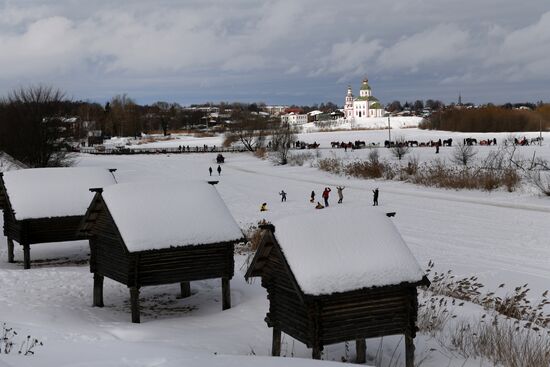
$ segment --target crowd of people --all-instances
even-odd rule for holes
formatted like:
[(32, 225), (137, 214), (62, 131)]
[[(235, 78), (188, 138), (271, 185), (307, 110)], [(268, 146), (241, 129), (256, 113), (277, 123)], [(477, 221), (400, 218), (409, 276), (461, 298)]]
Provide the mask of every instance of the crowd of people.
[[(321, 196), (323, 203), (316, 201), (316, 194), (314, 190), (311, 191), (310, 198), (310, 203), (315, 203), (315, 209), (323, 209), (329, 207), (329, 200), (331, 191), (332, 191), (330, 187), (325, 187), (322, 192)], [(338, 204), (342, 204), (344, 199), (343, 192), (346, 186), (338, 186), (336, 187), (338, 198)], [(379, 189), (375, 188), (372, 192), (373, 192), (373, 206), (378, 206)], [(281, 197), (281, 202), (287, 202), (287, 194), (283, 189), (278, 193)], [(267, 203), (263, 202), (260, 207), (260, 211), (268, 211)]]

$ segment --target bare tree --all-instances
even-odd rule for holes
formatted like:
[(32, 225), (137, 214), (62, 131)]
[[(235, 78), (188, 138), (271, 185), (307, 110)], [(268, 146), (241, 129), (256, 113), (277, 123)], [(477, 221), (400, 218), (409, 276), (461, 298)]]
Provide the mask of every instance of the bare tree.
[(239, 141), (243, 144), (246, 149), (252, 152), (259, 148), (263, 147), (265, 143), (266, 137), (270, 132), (271, 127), (275, 124), (274, 120), (262, 116), (258, 114), (251, 113), (247, 111), (236, 111), (232, 117), (233, 123), (229, 126), (229, 130), (226, 134), (224, 145), (234, 142)]
[(369, 152), (368, 156), (368, 160), (371, 165), (378, 165), (380, 162), (379, 153), (378, 149), (371, 149)]
[(26, 88), (21, 88), (10, 93), (7, 98), (0, 101), (0, 149), (9, 154), (14, 158), (32, 167), (64, 166), (72, 164), (69, 150), (70, 132), (66, 117), (67, 101), (61, 91), (47, 86), (34, 86)]
[(451, 161), (457, 164), (463, 165), (465, 168), (477, 154), (477, 150), (471, 145), (464, 144), (460, 141), (454, 148), (451, 157)]
[(279, 127), (273, 130), (272, 134), (272, 138), (271, 142), (273, 151), (277, 152), (277, 159), (279, 164), (283, 165), (287, 164), (288, 160), (288, 156), (291, 146), (297, 141), (296, 130), (288, 123), (282, 123)]
[(136, 137), (142, 130), (139, 107), (133, 100), (125, 94), (117, 95), (110, 100), (109, 117), (112, 127), (113, 134), (123, 136), (133, 135)]
[(407, 154), (410, 152), (410, 148), (405, 140), (401, 137), (396, 139), (393, 146), (390, 148), (393, 155), (394, 156), (400, 160)]
[(535, 186), (539, 189), (541, 193), (547, 196), (550, 196), (550, 176), (548, 172), (549, 171), (534, 170), (532, 171), (528, 171), (526, 174), (527, 179)]
[(165, 102), (160, 101), (153, 104), (156, 116), (155, 116), (163, 132), (163, 135), (166, 136), (168, 135), (168, 129), (171, 123), (175, 118), (176, 110), (176, 106), (172, 104)]

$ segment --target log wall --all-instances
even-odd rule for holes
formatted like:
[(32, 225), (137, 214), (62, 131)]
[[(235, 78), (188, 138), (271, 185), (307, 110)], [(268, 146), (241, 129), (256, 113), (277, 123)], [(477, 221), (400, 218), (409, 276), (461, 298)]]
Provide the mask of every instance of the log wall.
[(130, 284), (130, 262), (128, 253), (121, 241), (117, 229), (111, 216), (107, 210), (102, 210), (97, 213), (95, 220), (95, 225), (92, 227), (90, 244), (91, 252), (90, 268), (92, 272), (105, 276), (129, 286)]
[(130, 253), (124, 244), (114, 221), (102, 200), (94, 206), (93, 225), (90, 225), (91, 247), (91, 271), (110, 278), (131, 287), (138, 287), (174, 283), (215, 278), (232, 278), (234, 273), (233, 243), (224, 243), (207, 245), (189, 246)]
[(23, 223), (24, 236), (26, 236), (26, 240), (29, 244), (55, 242), (73, 241), (80, 239), (78, 235), (78, 227), (84, 216), (67, 216), (65, 217), (44, 218), (30, 219), (19, 221)]
[(313, 321), (307, 311), (306, 306), (299, 298), (292, 280), (286, 271), (283, 258), (280, 250), (278, 246), (274, 246), (269, 257), (262, 270), (264, 276), (262, 276), (262, 286), (267, 289), (270, 306), (266, 320), (269, 327), (277, 327), (282, 331), (310, 347), (311, 347), (314, 340), (313, 327)]
[(3, 228), (3, 232), (6, 237), (14, 240), (20, 243), (21, 241), (21, 224), (17, 221), (15, 219), (13, 215), (8, 207), (4, 207), (3, 212), (3, 217), (4, 221)]
[(6, 202), (6, 198), (4, 186), (3, 179), (0, 172), (0, 210), (2, 210), (5, 208)]
[(373, 288), (366, 290), (315, 297), (320, 306), (320, 337), (322, 345), (327, 345), (349, 340), (370, 338), (412, 332), (414, 338), (414, 333), (416, 318), (416, 287), (389, 287)]
[(233, 243), (217, 244), (181, 247), (143, 252), (139, 253), (138, 278), (138, 286), (143, 286), (163, 284), (225, 277), (229, 279), (233, 277), (234, 271)]

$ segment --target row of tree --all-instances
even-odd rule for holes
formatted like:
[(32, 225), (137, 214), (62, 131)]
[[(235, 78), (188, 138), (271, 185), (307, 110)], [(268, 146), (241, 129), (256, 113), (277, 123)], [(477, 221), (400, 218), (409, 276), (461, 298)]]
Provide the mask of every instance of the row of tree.
[[(126, 95), (115, 96), (106, 104), (67, 100), (63, 92), (51, 87), (39, 86), (19, 89), (0, 100), (0, 149), (22, 162), (32, 167), (56, 166), (69, 164), (68, 154), (73, 146), (93, 131), (99, 132), (101, 138), (109, 136), (138, 136), (145, 133), (162, 131), (166, 136), (171, 131), (205, 126), (211, 118), (208, 114), (208, 108), (183, 108), (175, 103), (159, 102), (149, 105), (139, 105)], [(397, 111), (410, 106), (414, 109), (428, 107), (437, 112), (423, 124), (423, 128), (444, 130), (481, 132), (488, 131), (526, 131), (550, 128), (550, 105), (536, 103), (534, 111), (511, 109), (506, 105), (500, 107), (490, 106), (475, 109), (443, 108), (442, 101), (428, 100), (402, 105), (397, 100), (390, 104), (389, 111)], [(262, 103), (222, 103), (215, 106), (228, 122), (221, 125), (226, 135), (225, 145), (240, 141), (250, 152), (266, 146), (267, 136), (271, 137), (271, 148), (280, 153), (280, 163), (286, 163), (287, 150), (296, 139), (295, 133), (290, 126), (282, 124), (279, 118), (258, 113), (265, 107)], [(339, 107), (329, 102), (321, 105), (305, 106), (293, 106), (304, 111), (319, 109), (327, 112)], [(211, 104), (197, 107), (215, 107)]]
[(445, 107), (445, 105), (442, 101), (429, 99), (424, 102), (423, 100), (418, 100), (411, 102), (406, 101), (402, 104), (400, 101), (396, 100), (386, 105), (386, 110), (389, 112), (400, 112), (406, 110), (412, 111), (420, 113), (426, 108), (435, 111), (439, 110)]
[(451, 131), (470, 132), (511, 132), (548, 130), (550, 127), (550, 104), (542, 104), (534, 110), (524, 109), (511, 109), (503, 107), (491, 106), (473, 109), (446, 109), (434, 114), (420, 125), (421, 128), (430, 129)]
[[(66, 98), (62, 91), (46, 86), (38, 86), (15, 90), (0, 100), (0, 150), (31, 167), (41, 167), (71, 165), (71, 149), (91, 132), (99, 132), (100, 139), (110, 136), (138, 136), (144, 133), (162, 131), (166, 136), (171, 131), (184, 128), (189, 129), (195, 126), (203, 126), (207, 117), (206, 109), (185, 109), (178, 105), (161, 102), (143, 106), (136, 104), (132, 99), (125, 95), (116, 96), (104, 105), (79, 101), (75, 102)], [(268, 117), (257, 113), (257, 105), (234, 103), (224, 108), (232, 113), (227, 116), (232, 123), (226, 124), (227, 134), (226, 143), (238, 141), (251, 151), (264, 147), (267, 136), (272, 136), (271, 144), (280, 154), (280, 163), (285, 163), (288, 149), (295, 138), (294, 131), (287, 125), (282, 125), (279, 118)]]

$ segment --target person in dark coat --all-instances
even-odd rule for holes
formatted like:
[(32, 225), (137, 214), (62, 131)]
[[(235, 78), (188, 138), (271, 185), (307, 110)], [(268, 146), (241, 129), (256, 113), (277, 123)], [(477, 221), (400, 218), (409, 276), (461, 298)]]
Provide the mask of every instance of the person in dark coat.
[(213, 167), (209, 167), (209, 173), (211, 177), (212, 175), (213, 169), (211, 168)]
[(286, 202), (286, 197), (287, 193), (285, 192), (283, 191), (285, 190), (280, 190), (282, 191), (278, 194), (281, 195), (281, 202)]
[(374, 191), (373, 189), (373, 206), (378, 206), (379, 189), (377, 187)]
[(325, 207), (328, 207), (329, 205), (328, 201), (329, 197), (329, 194), (331, 190), (329, 187), (326, 187), (323, 192), (322, 195), (323, 200), (324, 198)]
[(222, 169), (220, 165), (218, 165), (217, 171), (220, 177)]
[(315, 193), (316, 192), (312, 191), (310, 197), (310, 201), (312, 204), (315, 200)]

